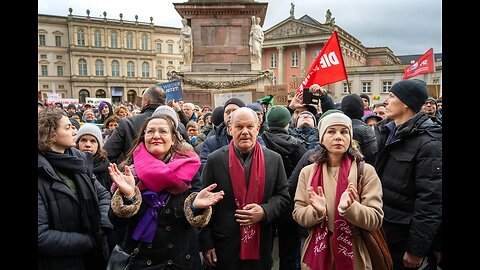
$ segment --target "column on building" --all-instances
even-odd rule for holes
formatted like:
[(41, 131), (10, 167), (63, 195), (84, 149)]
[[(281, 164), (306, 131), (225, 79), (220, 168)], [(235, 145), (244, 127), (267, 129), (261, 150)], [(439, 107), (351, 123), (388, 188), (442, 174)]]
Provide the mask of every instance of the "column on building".
[(285, 84), (284, 71), (284, 46), (277, 46), (278, 55), (277, 64), (277, 68), (278, 72), (277, 77), (277, 84)]
[(305, 66), (308, 64), (306, 52), (306, 44), (304, 43), (300, 43), (299, 46), (301, 50), (300, 59), (300, 73), (301, 71), (300, 77), (303, 78), (305, 77), (308, 67)]

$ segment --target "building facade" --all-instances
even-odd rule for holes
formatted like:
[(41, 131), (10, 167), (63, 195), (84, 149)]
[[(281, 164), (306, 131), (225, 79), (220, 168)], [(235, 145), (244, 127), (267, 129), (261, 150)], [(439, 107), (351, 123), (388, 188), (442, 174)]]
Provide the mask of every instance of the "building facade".
[(105, 11), (102, 18), (90, 17), (87, 9), (87, 16), (80, 16), (72, 15), (72, 9), (67, 17), (44, 15), (38, 15), (38, 85), (39, 96), (45, 99), (48, 93), (56, 93), (61, 94), (62, 98), (78, 98), (80, 102), (85, 102), (85, 97), (112, 98), (112, 102), (127, 101), (135, 102), (137, 95), (141, 95), (145, 89), (154, 84), (168, 81), (166, 73), (171, 70), (178, 70), (182, 63), (182, 58), (179, 47), (179, 28), (154, 26), (152, 17), (150, 23), (138, 22), (138, 18), (134, 21), (123, 21), (121, 13), (119, 19), (108, 19)]
[[(421, 56), (416, 54), (417, 58), (396, 56), (388, 47), (382, 47), (366, 48), (361, 42), (335, 23), (328, 10), (325, 23), (321, 23), (306, 14), (298, 19), (294, 18), (294, 11), (291, 10), (290, 17), (282, 21), (265, 31), (265, 39), (263, 45), (263, 53), (262, 64), (263, 68), (273, 70), (275, 74), (274, 84), (286, 86), (290, 98), (292, 98), (309, 69), (323, 47), (332, 35), (333, 31), (337, 31), (343, 58), (347, 70), (349, 88), (345, 80), (325, 86), (336, 103), (340, 102), (344, 95), (351, 93), (365, 93), (370, 96), (371, 103), (382, 102), (387, 97), (389, 89), (397, 82), (402, 80), (403, 70)], [(430, 95), (436, 98), (440, 97), (442, 92), (442, 66), (441, 53), (436, 53), (435, 58), (435, 73), (416, 76), (427, 83)]]
[[(59, 93), (64, 98), (78, 98), (80, 102), (84, 102), (86, 97), (109, 97), (113, 102), (124, 101), (135, 101), (137, 95), (141, 95), (144, 89), (154, 84), (168, 81), (167, 72), (172, 70), (179, 71), (182, 64), (182, 55), (179, 48), (180, 28), (155, 26), (151, 17), (149, 23), (134, 21), (124, 21), (121, 13), (118, 19), (109, 19), (105, 11), (102, 17), (91, 17), (87, 9), (87, 16), (72, 15), (71, 8), (67, 17), (44, 15), (38, 15), (38, 85), (39, 97), (45, 100), (47, 93)], [(262, 53), (262, 70), (270, 70), (275, 73), (273, 85), (285, 85), (291, 98), (303, 79), (309, 68), (333, 32), (337, 31), (344, 61), (347, 70), (349, 87), (346, 81), (340, 81), (326, 86), (335, 102), (340, 102), (344, 95), (351, 93), (365, 93), (370, 96), (371, 104), (384, 101), (394, 83), (402, 80), (403, 70), (422, 55), (397, 56), (387, 47), (364, 47), (360, 41), (336, 24), (328, 10), (325, 22), (321, 23), (306, 14), (297, 20), (292, 9), (289, 17), (266, 30)], [(431, 96), (437, 98), (442, 96), (442, 64), (441, 53), (435, 53), (435, 73), (416, 76), (426, 82)], [(257, 89), (257, 96), (263, 96), (263, 89)]]

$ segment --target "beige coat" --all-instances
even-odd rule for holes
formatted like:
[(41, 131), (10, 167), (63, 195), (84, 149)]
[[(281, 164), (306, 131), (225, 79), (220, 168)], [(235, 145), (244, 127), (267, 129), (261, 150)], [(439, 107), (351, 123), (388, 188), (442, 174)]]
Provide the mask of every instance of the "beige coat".
[[(363, 242), (359, 236), (358, 226), (368, 230), (373, 230), (380, 227), (383, 219), (382, 200), (382, 189), (380, 180), (374, 168), (369, 164), (365, 163), (364, 169), (363, 192), (359, 195), (361, 199), (361, 203), (354, 201), (350, 207), (343, 213), (339, 214), (352, 224), (352, 236), (354, 259), (354, 269), (359, 270), (365, 270), (372, 269), (369, 255)], [(302, 258), (301, 269), (310, 269), (303, 261), (304, 253), (312, 236), (314, 226), (322, 222), (325, 218), (325, 213), (318, 215), (316, 211), (309, 203), (307, 189), (310, 185), (317, 166), (316, 162), (305, 167), (301, 170), (295, 196), (295, 206), (292, 214), (295, 221), (300, 225), (308, 229), (309, 234), (302, 248)], [(324, 193), (326, 198), (327, 208), (329, 219), (328, 229), (333, 232), (334, 214), (334, 206), (339, 167), (327, 168), (327, 164), (323, 164)], [(356, 162), (352, 162), (351, 168), (348, 177), (348, 182), (357, 186), (357, 166)]]

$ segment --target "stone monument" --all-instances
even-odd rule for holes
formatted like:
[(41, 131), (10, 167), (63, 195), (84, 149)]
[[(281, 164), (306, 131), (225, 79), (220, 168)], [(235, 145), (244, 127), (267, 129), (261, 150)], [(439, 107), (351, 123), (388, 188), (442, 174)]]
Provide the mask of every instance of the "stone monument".
[[(264, 85), (271, 85), (271, 78), (273, 74), (268, 70), (262, 70), (263, 62), (261, 55), (263, 40), (263, 32), (262, 28), (266, 13), (268, 3), (260, 3), (253, 0), (191, 0), (181, 3), (173, 3), (175, 8), (185, 22), (190, 22), (192, 37), (191, 42), (192, 48), (190, 69), (181, 68), (180, 72), (170, 72), (169, 79), (182, 79), (184, 98), (200, 105), (214, 105), (213, 92), (235, 92), (246, 90), (255, 92), (259, 90), (263, 93)], [(211, 97), (208, 103), (205, 95)], [(252, 96), (254, 102), (257, 96)]]

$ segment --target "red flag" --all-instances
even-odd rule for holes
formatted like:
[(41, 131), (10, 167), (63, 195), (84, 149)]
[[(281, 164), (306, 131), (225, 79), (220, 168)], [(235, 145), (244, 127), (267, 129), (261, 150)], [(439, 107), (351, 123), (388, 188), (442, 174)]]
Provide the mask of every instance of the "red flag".
[(332, 35), (320, 52), (315, 60), (312, 64), (306, 76), (302, 82), (297, 90), (297, 93), (303, 91), (303, 88), (311, 86), (313, 84), (318, 84), (322, 86), (348, 78), (344, 64), (343, 58), (338, 40), (338, 36), (335, 30)]
[(434, 65), (433, 52), (433, 48), (430, 48), (427, 52), (414, 63), (404, 70), (404, 74), (402, 78), (405, 79), (411, 78), (421, 74), (433, 73), (435, 70)]

